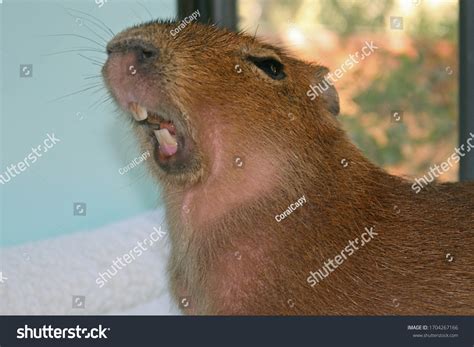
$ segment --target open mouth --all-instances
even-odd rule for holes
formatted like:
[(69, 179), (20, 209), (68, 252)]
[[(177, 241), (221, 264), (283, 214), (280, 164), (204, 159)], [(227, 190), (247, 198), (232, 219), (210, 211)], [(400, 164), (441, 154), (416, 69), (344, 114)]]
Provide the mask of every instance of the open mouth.
[(151, 142), (154, 147), (154, 157), (158, 164), (165, 170), (170, 171), (183, 170), (189, 165), (190, 149), (190, 139), (185, 128), (181, 122), (177, 124), (169, 117), (149, 110), (135, 102), (129, 103), (129, 110), (139, 125), (144, 127), (149, 136)]

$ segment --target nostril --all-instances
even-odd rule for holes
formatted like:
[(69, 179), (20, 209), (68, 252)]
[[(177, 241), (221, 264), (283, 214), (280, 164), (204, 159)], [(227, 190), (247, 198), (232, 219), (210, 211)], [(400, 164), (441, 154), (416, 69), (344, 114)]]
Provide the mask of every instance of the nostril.
[(134, 50), (137, 56), (139, 62), (148, 62), (154, 60), (158, 55), (159, 50), (157, 49), (153, 46), (147, 43), (141, 42), (136, 42), (132, 47), (131, 45), (130, 49)]
[(114, 42), (108, 45), (106, 50), (108, 55), (110, 55), (113, 53), (124, 53), (132, 51), (134, 52), (139, 60), (144, 61), (152, 59), (157, 57), (159, 53), (159, 50), (149, 43), (141, 40), (133, 39), (127, 39), (116, 42)]
[(141, 54), (144, 59), (150, 59), (155, 57), (156, 55), (156, 51), (149, 49), (144, 48), (144, 49), (141, 50)]

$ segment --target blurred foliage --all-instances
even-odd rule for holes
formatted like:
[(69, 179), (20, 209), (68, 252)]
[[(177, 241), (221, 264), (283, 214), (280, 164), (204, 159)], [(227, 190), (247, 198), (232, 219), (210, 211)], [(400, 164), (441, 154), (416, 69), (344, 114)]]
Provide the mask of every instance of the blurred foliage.
[[(391, 105), (396, 105), (395, 109), (404, 111), (406, 116), (412, 117), (413, 122), (426, 129), (422, 137), (411, 137), (405, 122), (387, 129), (390, 142), (385, 145), (379, 145), (375, 139), (354, 122), (357, 118), (346, 118), (349, 132), (353, 134), (355, 142), (367, 152), (369, 156), (381, 165), (392, 165), (401, 163), (405, 160), (416, 160), (416, 158), (404, 158), (400, 145), (407, 141), (411, 141), (413, 145), (428, 144), (435, 144), (442, 140), (450, 137), (456, 139), (457, 125), (457, 87), (453, 78), (446, 72), (442, 61), (438, 61), (440, 68), (427, 68), (426, 60), (435, 61), (440, 59), (435, 55), (425, 54), (426, 50), (420, 50), (420, 55), (413, 58), (403, 55), (397, 58), (400, 65), (396, 70), (385, 70), (375, 79), (367, 89), (361, 91), (353, 98), (360, 108), (358, 115), (362, 118), (364, 114), (373, 113), (380, 115), (389, 116), (391, 111), (387, 109), (384, 100), (389, 100)], [(445, 95), (440, 97), (434, 93), (442, 91)], [(429, 117), (423, 117), (423, 113), (429, 115)], [(419, 42), (419, 47), (426, 43)]]
[[(376, 42), (380, 49), (343, 76), (336, 84), (341, 100), (341, 121), (352, 139), (370, 159), (394, 173), (415, 176), (423, 175), (431, 165), (448, 159), (457, 143), (458, 109), (458, 54), (457, 50), (458, 34), (458, 2), (453, 0), (283, 0), (240, 0), (241, 28), (258, 28), (258, 35), (279, 43), (284, 43), (304, 59), (324, 62), (333, 70), (345, 61), (350, 53), (358, 51), (367, 39)], [(390, 16), (402, 16), (404, 25), (403, 30), (391, 30), (390, 25)], [(391, 122), (391, 113), (395, 110), (403, 111), (403, 121), (398, 123)], [(457, 170), (453, 168), (439, 180), (457, 180)], [(295, 36), (295, 26), (298, 30)]]
[(385, 15), (393, 6), (394, 0), (379, 1), (361, 0), (357, 1), (337, 0), (321, 1), (321, 11), (324, 15), (320, 15), (320, 22), (333, 31), (344, 37), (351, 36), (358, 33), (370, 31), (373, 32), (380, 30), (384, 25)]

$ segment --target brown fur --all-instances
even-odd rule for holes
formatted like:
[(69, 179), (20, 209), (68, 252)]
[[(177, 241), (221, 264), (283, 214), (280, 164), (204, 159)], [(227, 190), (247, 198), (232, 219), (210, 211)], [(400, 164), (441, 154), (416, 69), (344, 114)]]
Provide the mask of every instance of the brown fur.
[[(171, 285), (175, 297), (189, 296), (192, 308), (189, 313), (202, 314), (301, 315), (474, 314), (474, 234), (474, 183), (434, 184), (415, 195), (409, 181), (388, 174), (365, 159), (340, 128), (336, 119), (328, 110), (332, 101), (319, 98), (312, 101), (305, 94), (316, 76), (322, 77), (326, 71), (324, 67), (299, 61), (284, 51), (246, 35), (192, 23), (173, 38), (169, 33), (178, 23), (163, 24), (155, 22), (129, 29), (115, 37), (114, 43), (134, 38), (149, 42), (160, 49), (160, 56), (152, 73), (138, 73), (133, 83), (143, 102), (185, 114), (175, 122), (183, 122), (189, 129), (196, 145), (192, 169), (172, 174), (164, 172), (152, 161), (151, 172), (162, 182), (172, 246), (170, 266)], [(312, 288), (307, 281), (309, 273), (323, 266), (324, 261), (340, 253), (349, 241), (358, 237), (371, 225), (379, 235), (350, 257), (323, 281)], [(288, 77), (280, 81), (271, 80), (245, 59), (248, 54), (280, 57)], [(278, 224), (274, 217), (304, 194), (308, 202)], [(113, 61), (103, 69), (108, 85), (114, 91)], [(141, 131), (136, 127), (144, 150), (154, 150)], [(237, 156), (244, 162), (243, 168), (233, 164)], [(448, 252), (455, 257), (451, 263), (445, 258)], [(350, 165), (340, 165), (344, 158)], [(236, 64), (243, 70), (238, 74)]]

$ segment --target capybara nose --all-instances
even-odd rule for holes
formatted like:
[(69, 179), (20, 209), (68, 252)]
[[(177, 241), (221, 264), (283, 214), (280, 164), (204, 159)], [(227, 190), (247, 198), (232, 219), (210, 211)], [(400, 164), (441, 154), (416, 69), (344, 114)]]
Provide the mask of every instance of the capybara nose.
[(133, 52), (136, 56), (137, 62), (142, 63), (147, 62), (156, 59), (159, 55), (159, 49), (152, 44), (139, 39), (125, 39), (118, 41), (111, 41), (107, 46), (107, 52), (109, 56), (115, 53), (128, 53)]

